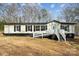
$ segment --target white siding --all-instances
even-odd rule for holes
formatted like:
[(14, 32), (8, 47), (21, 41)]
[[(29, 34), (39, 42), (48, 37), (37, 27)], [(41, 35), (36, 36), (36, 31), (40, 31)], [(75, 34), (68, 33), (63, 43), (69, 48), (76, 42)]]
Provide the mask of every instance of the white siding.
[(54, 22), (50, 23), (47, 24), (47, 29), (50, 30), (56, 29), (60, 29), (60, 23)]
[[(33, 24), (32, 26), (32, 31), (28, 31), (26, 32), (26, 25), (21, 25), (21, 31), (14, 31), (14, 25), (4, 25), (4, 32), (5, 34), (9, 33), (7, 34), (15, 33), (33, 33), (34, 32), (34, 26)], [(41, 33), (46, 31), (35, 31), (36, 32)]]
[(8, 25), (9, 27), (9, 33), (14, 33), (14, 25)]
[(13, 33), (14, 31), (14, 25), (4, 25), (4, 33)]
[(60, 23), (53, 22), (54, 29), (60, 29)]
[(26, 32), (26, 30), (25, 25), (21, 25), (21, 32)]
[(32, 25), (32, 32), (34, 32), (34, 25)]
[(75, 33), (75, 25), (69, 25), (69, 32), (71, 33)]
[(51, 30), (51, 23), (48, 23), (47, 26), (47, 30)]
[[(14, 25), (4, 25), (4, 33), (32, 33), (34, 32), (33, 28), (34, 30), (34, 25), (32, 25), (32, 31), (33, 32), (29, 31), (26, 32), (26, 25), (21, 25), (21, 32), (17, 31), (19, 32), (14, 32)], [(62, 24), (56, 22), (52, 22), (47, 24), (47, 29), (48, 31), (56, 29), (60, 29), (60, 25)], [(75, 33), (75, 25), (69, 25), (69, 33)], [(41, 33), (44, 32), (46, 31), (37, 31), (35, 31), (40, 33), (41, 32)]]
[(9, 31), (9, 26), (8, 25), (4, 25), (4, 33), (8, 33)]

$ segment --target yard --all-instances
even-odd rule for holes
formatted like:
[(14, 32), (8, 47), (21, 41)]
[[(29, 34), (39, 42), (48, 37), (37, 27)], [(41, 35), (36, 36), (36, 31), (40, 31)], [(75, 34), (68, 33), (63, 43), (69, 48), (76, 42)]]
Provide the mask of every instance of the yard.
[(67, 56), (72, 55), (79, 55), (79, 37), (76, 37), (75, 40), (69, 41), (65, 42), (67, 43), (63, 42), (59, 42), (55, 40), (51, 40), (47, 38), (35, 38), (23, 36), (5, 36), (1, 34), (0, 35), (0, 55), (6, 56), (4, 55), (9, 56), (52, 56), (57, 55), (55, 56), (60, 55), (60, 56), (65, 55), (65, 56), (69, 55)]

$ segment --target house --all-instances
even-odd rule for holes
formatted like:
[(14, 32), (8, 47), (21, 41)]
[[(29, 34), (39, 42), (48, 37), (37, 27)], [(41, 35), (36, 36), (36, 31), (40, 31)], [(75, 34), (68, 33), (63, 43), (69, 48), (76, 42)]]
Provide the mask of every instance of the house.
[(75, 33), (78, 37), (79, 35), (79, 24), (78, 22), (75, 26)]
[(6, 23), (4, 26), (4, 34), (8, 34), (6, 35), (11, 34), (9, 35), (13, 34), (11, 35), (15, 34), (13, 35), (19, 34), (24, 35), (22, 34), (28, 35), (32, 35), (34, 37), (38, 37), (42, 36), (40, 37), (48, 36), (53, 37), (53, 35), (56, 35), (59, 41), (61, 37), (61, 35), (66, 42), (66, 38), (74, 38), (75, 32), (75, 24), (77, 23), (71, 23), (73, 22), (70, 23), (57, 21), (55, 20), (54, 20), (49, 22), (45, 22), (41, 23), (43, 22), (40, 22), (36, 23), (38, 22), (34, 23)]

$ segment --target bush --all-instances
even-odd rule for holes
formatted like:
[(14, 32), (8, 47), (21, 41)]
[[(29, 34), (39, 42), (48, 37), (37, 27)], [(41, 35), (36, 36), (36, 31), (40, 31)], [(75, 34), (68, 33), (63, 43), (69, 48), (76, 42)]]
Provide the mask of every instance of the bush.
[(5, 22), (4, 21), (0, 21), (0, 31), (3, 31), (4, 30), (4, 26)]

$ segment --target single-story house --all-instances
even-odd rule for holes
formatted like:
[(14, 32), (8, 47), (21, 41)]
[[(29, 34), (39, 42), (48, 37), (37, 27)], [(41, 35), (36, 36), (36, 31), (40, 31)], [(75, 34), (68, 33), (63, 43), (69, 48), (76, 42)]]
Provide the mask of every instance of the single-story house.
[(9, 35), (13, 34), (11, 35), (15, 34), (13, 35), (19, 34), (24, 35), (22, 34), (29, 35), (30, 34), (34, 37), (47, 36), (51, 35), (52, 38), (54, 33), (56, 35), (59, 40), (60, 38), (60, 34), (65, 40), (67, 37), (71, 37), (74, 38), (75, 30), (75, 25), (76, 23), (69, 22), (71, 23), (57, 21), (55, 20), (52, 21), (48, 22), (40, 22), (36, 23), (38, 22), (34, 23), (5, 23), (4, 26), (4, 34), (11, 34)]

